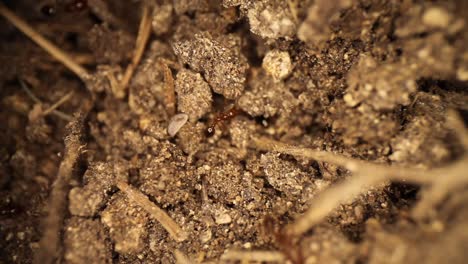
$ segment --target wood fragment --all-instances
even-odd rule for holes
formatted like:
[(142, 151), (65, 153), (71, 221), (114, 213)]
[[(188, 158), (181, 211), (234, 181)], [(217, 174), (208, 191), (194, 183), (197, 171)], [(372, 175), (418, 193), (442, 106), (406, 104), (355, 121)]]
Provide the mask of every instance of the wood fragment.
[(175, 115), (176, 109), (176, 100), (174, 83), (174, 79), (171, 71), (167, 64), (163, 63), (161, 63), (164, 72), (165, 92), (165, 98), (164, 98), (167, 111), (169, 115), (170, 116), (171, 116)]
[(264, 251), (262, 250), (254, 251), (232, 250), (231, 250), (221, 255), (221, 260), (226, 261), (244, 261), (246, 262), (253, 261), (261, 263), (262, 262), (275, 262), (284, 263), (286, 259), (284, 255), (280, 252), (276, 251)]
[(174, 240), (181, 242), (187, 239), (188, 235), (167, 213), (152, 202), (142, 193), (136, 189), (130, 186), (126, 183), (122, 181), (117, 181), (117, 187), (126, 194), (129, 199), (133, 201), (144, 209), (162, 225)]
[(118, 98), (122, 98), (125, 96), (125, 92), (131, 79), (133, 76), (134, 72), (140, 61), (144, 52), (147, 43), (151, 34), (151, 19), (149, 7), (144, 4), (143, 9), (142, 16), (136, 41), (135, 49), (133, 57), (131, 63), (127, 67), (121, 82), (120, 81), (119, 90), (115, 95)]
[(32, 40), (56, 59), (77, 75), (83, 82), (86, 82), (90, 76), (87, 70), (73, 60), (73, 58), (54, 44), (45, 38), (38, 32), (22, 19), (9, 10), (5, 5), (0, 2), (0, 14)]
[(68, 124), (67, 128), (69, 132), (65, 139), (65, 147), (63, 159), (59, 167), (58, 173), (54, 182), (48, 199), (47, 206), (48, 211), (43, 223), (43, 232), (41, 240), (39, 242), (39, 249), (34, 257), (34, 263), (41, 264), (50, 264), (55, 262), (60, 251), (61, 239), (61, 231), (67, 203), (67, 195), (70, 188), (70, 181), (72, 180), (73, 170), (81, 153), (82, 143), (81, 143), (83, 124), (86, 115), (82, 114), (76, 117), (73, 121)]

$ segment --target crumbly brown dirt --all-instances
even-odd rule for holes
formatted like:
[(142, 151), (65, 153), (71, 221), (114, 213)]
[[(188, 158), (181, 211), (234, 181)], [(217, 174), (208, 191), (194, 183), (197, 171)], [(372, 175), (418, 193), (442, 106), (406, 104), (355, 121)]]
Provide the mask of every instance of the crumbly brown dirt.
[[(427, 209), (424, 218), (416, 217), (411, 211), (425, 198), (419, 185), (391, 182), (384, 182), (343, 203), (321, 222), (298, 237), (282, 232), (284, 226), (293, 224), (310, 206), (311, 199), (355, 175), (335, 164), (299, 158), (273, 151), (259, 151), (251, 139), (265, 137), (293, 145), (335, 153), (365, 161), (428, 169), (449, 164), (463, 155), (466, 150), (446, 122), (447, 112), (453, 109), (468, 121), (468, 3), (464, 0), (435, 1), (357, 0), (205, 0), (87, 1), (87, 8), (78, 12), (68, 12), (66, 7), (72, 0), (57, 1), (55, 16), (45, 16), (41, 11), (50, 1), (21, 0), (2, 2), (87, 69), (93, 77), (86, 84), (4, 19), (0, 21), (0, 263), (29, 263), (45, 252), (40, 241), (48, 231), (43, 223), (54, 204), (48, 203), (66, 149), (67, 123), (85, 108), (89, 109), (82, 130), (82, 143), (72, 173), (67, 179), (64, 219), (55, 228), (60, 231), (55, 262), (60, 263), (177, 263), (187, 259), (192, 263), (238, 263), (222, 257), (231, 250), (280, 252), (284, 263), (464, 263), (468, 257), (468, 187), (461, 185), (435, 207)], [(114, 88), (132, 58), (143, 4), (151, 10), (151, 37), (123, 98), (117, 97)], [(129, 184), (167, 214), (188, 236), (180, 241), (173, 238), (156, 218), (117, 187), (119, 181)], [(189, 121), (171, 138), (166, 131), (174, 112), (189, 115)], [(74, 94), (54, 111), (46, 111), (72, 90)], [(207, 128), (215, 124), (215, 134), (208, 135)], [(221, 119), (230, 111), (235, 115)]]

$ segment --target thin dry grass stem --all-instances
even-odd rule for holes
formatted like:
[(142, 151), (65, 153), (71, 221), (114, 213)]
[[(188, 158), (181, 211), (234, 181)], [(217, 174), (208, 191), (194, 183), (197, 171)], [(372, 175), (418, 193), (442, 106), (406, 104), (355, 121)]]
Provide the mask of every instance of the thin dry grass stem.
[(169, 215), (156, 205), (148, 199), (149, 198), (136, 189), (130, 186), (126, 183), (122, 181), (117, 181), (117, 187), (126, 194), (129, 199), (134, 202), (145, 210), (161, 224), (166, 230), (172, 238), (178, 242), (181, 242), (187, 239), (188, 235)]
[(251, 251), (235, 250), (231, 250), (221, 255), (221, 260), (226, 261), (233, 261), (250, 262), (254, 261), (258, 263), (265, 262), (269, 262), (284, 263), (286, 260), (285, 256), (281, 252), (277, 251), (267, 251), (265, 250)]
[(43, 110), (43, 115), (45, 116), (56, 110), (59, 107), (66, 102), (73, 96), (74, 92), (72, 91), (63, 96), (62, 98), (47, 109), (44, 112)]
[(175, 94), (174, 79), (171, 71), (167, 64), (163, 63), (161, 63), (163, 68), (164, 73), (165, 89), (165, 103), (168, 114), (171, 116), (175, 115), (176, 109), (176, 99)]
[(123, 77), (119, 85), (119, 91), (115, 94), (117, 98), (122, 98), (125, 96), (125, 92), (137, 66), (138, 66), (144, 52), (147, 43), (151, 34), (151, 13), (148, 6), (144, 5), (143, 7), (142, 16), (136, 41), (135, 49), (133, 57), (131, 63), (127, 67)]
[(84, 119), (85, 115), (78, 115), (73, 121), (68, 124), (67, 129), (69, 130), (68, 134), (65, 138), (65, 147), (63, 159), (59, 167), (56, 179), (52, 185), (52, 189), (48, 198), (47, 207), (48, 211), (43, 223), (44, 231), (41, 239), (39, 242), (39, 249), (34, 257), (34, 263), (43, 263), (47, 264), (54, 263), (60, 251), (60, 233), (66, 209), (67, 199), (66, 199), (70, 186), (70, 181), (72, 180), (73, 170), (82, 151), (81, 139)]
[[(421, 201), (414, 210), (414, 217), (424, 217), (427, 211), (441, 201), (452, 191), (468, 184), (468, 173), (466, 173), (466, 164), (468, 164), (468, 154), (464, 154), (460, 159), (445, 166), (429, 170), (424, 170), (393, 165), (377, 164), (347, 157), (337, 154), (292, 146), (264, 138), (257, 139), (253, 140), (257, 148), (261, 150), (274, 151), (295, 156), (326, 162), (341, 166), (351, 171), (353, 175), (345, 181), (337, 184), (316, 196), (310, 203), (310, 208), (293, 223), (286, 227), (286, 232), (293, 235), (301, 235), (329, 215), (339, 205), (350, 201), (373, 186), (390, 181), (396, 181), (409, 182), (425, 186)], [(453, 114), (449, 113), (448, 122), (455, 129), (464, 145), (467, 141), (468, 135), (462, 121)]]
[(116, 95), (123, 93), (120, 87), (121, 87), (118, 80), (117, 79), (114, 72), (112, 72), (108, 71), (104, 73), (108, 80), (113, 94), (117, 96), (118, 97), (120, 97)]
[(89, 79), (89, 74), (87, 70), (74, 61), (72, 57), (68, 54), (46, 39), (22, 19), (16, 15), (0, 2), (0, 14), (26, 35), (37, 44), (73, 72), (84, 82)]
[[(69, 99), (70, 98), (66, 98), (67, 96), (64, 97), (55, 104), (52, 107), (42, 113), (45, 117), (48, 114), (52, 114), (58, 117), (67, 121), (71, 121), (74, 117), (55, 109), (60, 106), (63, 102), (59, 102), (61, 101), (65, 98), (66, 99), (65, 101)], [(39, 98), (35, 96), (32, 92), (27, 86), (25, 82), (19, 78), (19, 82), (21, 87), (25, 92), (36, 104), (40, 104), (42, 105), (43, 103)], [(53, 109), (51, 108), (54, 107)]]

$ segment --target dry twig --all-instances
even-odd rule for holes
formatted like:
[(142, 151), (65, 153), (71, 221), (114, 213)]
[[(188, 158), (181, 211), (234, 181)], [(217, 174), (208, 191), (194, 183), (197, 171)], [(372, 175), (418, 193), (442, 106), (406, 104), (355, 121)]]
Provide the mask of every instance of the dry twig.
[(46, 263), (44, 264), (54, 263), (54, 261), (58, 256), (60, 245), (60, 232), (66, 207), (66, 198), (70, 186), (69, 184), (73, 174), (73, 169), (80, 155), (82, 146), (81, 141), (82, 132), (85, 115), (78, 115), (68, 126), (69, 133), (65, 138), (65, 150), (64, 157), (60, 165), (58, 173), (51, 190), (48, 201), (48, 212), (47, 216), (44, 220), (44, 232), (39, 243), (40, 248), (35, 257), (35, 263)]
[(131, 63), (127, 67), (121, 82), (120, 82), (118, 90), (115, 94), (117, 98), (122, 98), (125, 96), (125, 92), (137, 66), (138, 66), (143, 54), (151, 33), (151, 13), (148, 7), (144, 4), (143, 9), (142, 18), (140, 24), (133, 57)]
[[(424, 170), (394, 165), (377, 164), (370, 162), (359, 160), (328, 152), (320, 151), (292, 146), (275, 141), (263, 138), (257, 139), (254, 142), (257, 148), (262, 150), (275, 151), (286, 154), (330, 163), (341, 166), (351, 171), (353, 175), (345, 181), (337, 184), (315, 197), (310, 203), (310, 207), (304, 215), (291, 224), (286, 228), (287, 232), (293, 235), (301, 235), (313, 226), (321, 221), (327, 216), (338, 206), (343, 203), (349, 202), (361, 193), (367, 190), (374, 185), (388, 181), (399, 181), (431, 186), (427, 191), (428, 195), (424, 195), (422, 200), (419, 206), (423, 205), (421, 209), (415, 208), (416, 215), (421, 217), (427, 208), (433, 206), (439, 202), (452, 190), (468, 183), (468, 175), (465, 170), (468, 159), (468, 154), (466, 154), (458, 160), (448, 165), (430, 170)], [(448, 122), (454, 124), (452, 127), (457, 127), (460, 138), (462, 142), (468, 142), (468, 135), (460, 120), (453, 113), (449, 113)]]
[(145, 195), (122, 181), (117, 181), (117, 187), (126, 194), (129, 199), (133, 201), (140, 206), (145, 210), (158, 221), (159, 221), (166, 230), (175, 241), (181, 242), (185, 240), (188, 236), (186, 232), (165, 212), (148, 199)]
[(167, 64), (163, 63), (161, 63), (164, 72), (165, 90), (165, 103), (167, 111), (170, 117), (174, 115), (176, 111), (175, 107), (176, 103), (175, 92), (174, 83), (174, 79), (171, 71)]
[[(69, 115), (58, 110), (55, 109), (59, 107), (59, 106), (68, 100), (69, 100), (73, 92), (70, 92), (53, 105), (48, 109), (46, 111), (42, 112), (42, 115), (45, 116), (51, 113), (52, 114), (56, 115), (58, 117), (63, 119), (67, 121), (71, 121), (73, 118)], [(19, 82), (21, 87), (26, 93), (36, 104), (39, 104), (43, 105), (43, 103), (39, 98), (35, 96), (32, 92), (27, 86), (25, 82), (19, 78)]]
[(0, 14), (26, 35), (37, 44), (73, 72), (84, 82), (86, 83), (90, 76), (87, 70), (73, 60), (73, 58), (68, 54), (46, 39), (39, 33), (28, 24), (24, 20), (17, 16), (1, 3), (0, 4)]
[(72, 91), (68, 93), (55, 103), (47, 109), (43, 111), (43, 115), (45, 116), (54, 111), (64, 103), (70, 99), (73, 96), (74, 92)]

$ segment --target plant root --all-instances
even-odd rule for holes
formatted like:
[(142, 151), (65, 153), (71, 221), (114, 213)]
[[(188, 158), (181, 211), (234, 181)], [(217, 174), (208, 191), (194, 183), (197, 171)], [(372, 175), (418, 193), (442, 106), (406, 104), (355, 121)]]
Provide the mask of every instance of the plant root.
[[(324, 191), (310, 201), (310, 208), (294, 222), (286, 227), (286, 232), (292, 235), (300, 236), (325, 218), (336, 208), (341, 204), (349, 202), (357, 196), (375, 185), (392, 181), (411, 183), (423, 185), (423, 195), (421, 200), (414, 210), (412, 215), (418, 218), (424, 217), (428, 209), (433, 207), (454, 190), (468, 184), (468, 173), (466, 173), (466, 164), (468, 164), (468, 154), (464, 154), (461, 158), (445, 166), (429, 170), (425, 170), (394, 165), (378, 164), (366, 161), (359, 160), (328, 152), (320, 151), (288, 145), (283, 143), (264, 138), (253, 138), (254, 144), (259, 150), (276, 151), (284, 154), (326, 162), (341, 166), (349, 170), (353, 174), (350, 178)], [(450, 126), (457, 132), (461, 142), (466, 149), (468, 138), (468, 134), (459, 117), (453, 112), (449, 112), (447, 120)]]
[(145, 49), (147, 43), (151, 34), (151, 11), (148, 6), (144, 5), (143, 7), (142, 16), (136, 41), (135, 49), (133, 57), (131, 63), (127, 67), (123, 77), (118, 87), (119, 87), (115, 94), (116, 98), (121, 98), (125, 97), (125, 92), (136, 69), (141, 59)]
[(65, 214), (67, 201), (67, 196), (70, 186), (70, 182), (73, 175), (73, 169), (82, 151), (83, 146), (81, 141), (83, 126), (85, 115), (80, 113), (73, 121), (68, 124), (68, 134), (65, 138), (65, 149), (64, 157), (59, 167), (57, 176), (53, 184), (47, 204), (48, 211), (43, 223), (44, 232), (39, 243), (39, 251), (35, 254), (34, 263), (38, 263), (50, 264), (54, 262), (60, 252), (61, 238), (60, 232), (62, 228), (63, 220)]
[(154, 218), (159, 221), (173, 239), (178, 242), (181, 242), (187, 239), (188, 235), (169, 215), (160, 208), (150, 201), (147, 196), (137, 190), (126, 183), (122, 181), (117, 181), (117, 187), (126, 194), (129, 199), (134, 202), (140, 206), (145, 210)]

